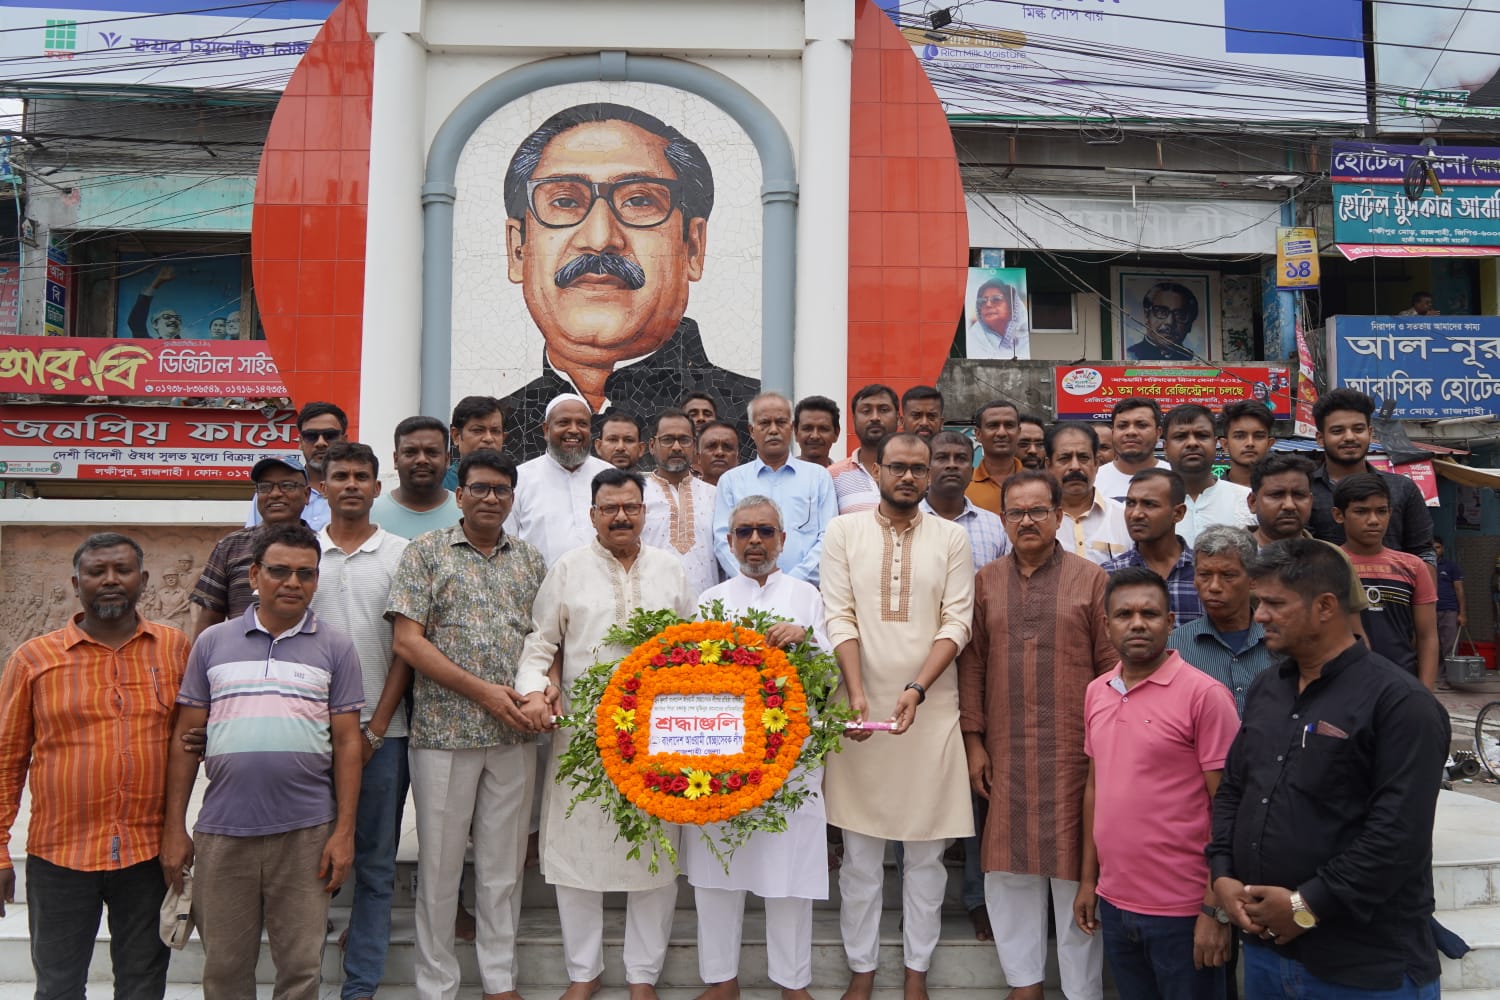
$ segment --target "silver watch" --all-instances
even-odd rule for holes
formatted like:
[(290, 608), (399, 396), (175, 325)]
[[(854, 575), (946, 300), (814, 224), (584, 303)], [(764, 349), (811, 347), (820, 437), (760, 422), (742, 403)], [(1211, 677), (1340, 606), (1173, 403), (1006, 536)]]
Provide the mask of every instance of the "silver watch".
[(370, 744), (371, 748), (376, 751), (380, 750), (384, 742), (384, 738), (375, 734), (368, 726), (361, 724), (361, 732), (366, 741)]

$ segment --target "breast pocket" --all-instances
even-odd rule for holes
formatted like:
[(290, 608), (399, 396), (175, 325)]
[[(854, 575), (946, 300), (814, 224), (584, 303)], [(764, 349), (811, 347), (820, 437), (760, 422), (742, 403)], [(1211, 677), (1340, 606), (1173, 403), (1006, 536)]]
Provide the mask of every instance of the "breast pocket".
[(1362, 758), (1354, 741), (1316, 734), (1309, 734), (1298, 755), (1290, 781), (1291, 785), (1314, 800), (1329, 803), (1344, 802), (1362, 796), (1368, 782)]
[(800, 496), (788, 497), (782, 504), (783, 515), (789, 528), (799, 533), (804, 533), (814, 528), (817, 515), (817, 508), (810, 498)]

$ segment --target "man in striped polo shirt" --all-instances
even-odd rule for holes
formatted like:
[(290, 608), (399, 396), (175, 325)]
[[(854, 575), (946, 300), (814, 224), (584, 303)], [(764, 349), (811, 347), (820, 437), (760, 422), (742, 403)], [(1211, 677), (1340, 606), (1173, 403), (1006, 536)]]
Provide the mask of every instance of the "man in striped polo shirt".
[[(262, 928), (268, 934), (278, 1000), (316, 1000), (329, 899), (351, 870), (364, 745), (359, 716), (364, 703), (361, 663), (351, 639), (335, 629), (321, 626), (307, 607), (317, 587), (320, 553), (318, 537), (302, 524), (272, 524), (259, 529), (248, 574), (259, 599), (238, 618), (209, 627), (195, 642), (178, 696), (178, 717), (168, 763), (165, 820), (160, 857), (165, 878), (174, 885), (195, 859), (194, 914), (204, 947), (203, 991), (205, 1000), (252, 995)], [(187, 834), (185, 815), (199, 759), (182, 744), (188, 729), (206, 725), (208, 784), (195, 831), (196, 843)]]

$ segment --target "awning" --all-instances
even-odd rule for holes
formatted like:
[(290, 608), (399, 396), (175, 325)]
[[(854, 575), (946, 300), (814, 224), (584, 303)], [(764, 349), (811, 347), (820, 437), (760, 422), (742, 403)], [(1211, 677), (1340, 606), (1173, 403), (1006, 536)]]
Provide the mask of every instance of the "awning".
[(1466, 466), (1447, 460), (1438, 459), (1433, 461), (1433, 466), (1440, 476), (1462, 485), (1500, 489), (1500, 469), (1481, 468)]
[(1487, 257), (1500, 256), (1500, 246), (1491, 247), (1481, 246), (1435, 246), (1356, 244), (1338, 243), (1337, 248), (1347, 260), (1354, 261), (1373, 257), (1392, 258), (1432, 258)]

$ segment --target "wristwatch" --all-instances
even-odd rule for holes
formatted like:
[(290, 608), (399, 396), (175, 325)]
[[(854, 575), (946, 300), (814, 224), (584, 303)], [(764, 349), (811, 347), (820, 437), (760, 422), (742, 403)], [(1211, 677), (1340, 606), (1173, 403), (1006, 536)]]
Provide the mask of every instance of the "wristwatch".
[(914, 681), (909, 683), (905, 686), (904, 690), (917, 690), (919, 697), (918, 705), (925, 703), (926, 693), (926, 688), (918, 682)]
[(1300, 892), (1293, 891), (1290, 898), (1293, 922), (1300, 928), (1306, 930), (1315, 928), (1318, 924), (1317, 918), (1308, 907)]
[(1204, 904), (1201, 908), (1201, 913), (1205, 916), (1211, 917), (1221, 924), (1226, 924), (1230, 923), (1230, 918), (1228, 913), (1223, 907), (1211, 906)]
[(366, 741), (370, 744), (371, 748), (376, 751), (380, 750), (384, 742), (384, 738), (375, 734), (367, 725), (361, 725), (361, 732)]

